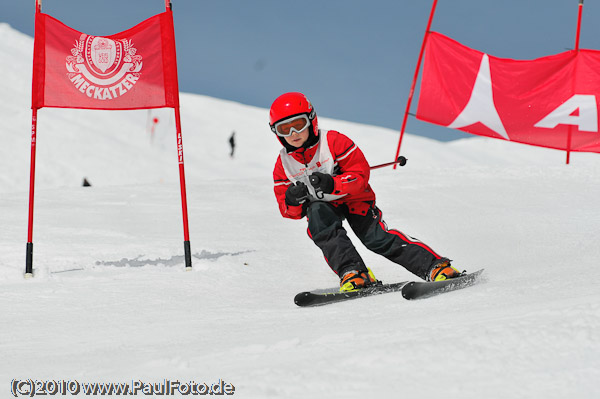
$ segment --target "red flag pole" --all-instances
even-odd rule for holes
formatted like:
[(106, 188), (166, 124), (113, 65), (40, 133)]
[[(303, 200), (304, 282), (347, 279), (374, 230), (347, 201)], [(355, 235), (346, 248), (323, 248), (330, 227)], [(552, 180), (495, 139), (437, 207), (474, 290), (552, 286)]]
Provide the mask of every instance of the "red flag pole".
[(578, 19), (576, 35), (575, 50), (579, 51), (580, 34), (582, 17), (582, 12), (584, 0), (579, 0), (578, 11)]
[(28, 232), (26, 250), (26, 261), (25, 278), (29, 278), (33, 277), (33, 220), (34, 198), (35, 176), (36, 143), (37, 121), (37, 110), (35, 107), (32, 111), (31, 140), (30, 174), (29, 201), (28, 224)]
[[(437, 4), (437, 0), (433, 0), (433, 2), (427, 26), (425, 32), (417, 63), (415, 72), (411, 87), (403, 120), (401, 128), (399, 140), (396, 153), (394, 159), (398, 159), (400, 151), (402, 141), (406, 126), (411, 104), (414, 93), (415, 88), (426, 43), (430, 29)], [(396, 169), (398, 165), (394, 164), (393, 168)]]
[[(578, 11), (578, 18), (576, 34), (575, 45), (575, 52), (579, 52), (580, 35), (582, 15), (583, 4), (583, 0), (579, 0)], [(570, 153), (572, 137), (572, 130), (574, 126), (570, 125), (568, 131), (567, 145), (567, 149), (566, 164), (570, 164)]]
[[(33, 212), (34, 208), (35, 176), (36, 145), (37, 135), (37, 108), (32, 108), (31, 137), (30, 173), (29, 198), (28, 221), (28, 229), (26, 249), (26, 257), (25, 278), (29, 278), (33, 277)], [(41, 0), (36, 0), (36, 14), (41, 12)]]
[[(179, 92), (177, 92), (177, 103), (175, 109), (175, 117), (177, 141), (177, 147), (179, 168), (181, 197), (183, 221), (184, 237), (184, 254), (186, 270), (192, 270), (191, 251), (189, 232), (189, 228), (187, 204), (187, 200), (185, 178), (182, 135), (180, 111), (179, 98)], [(172, 17), (172, 6), (170, 0), (165, 0), (165, 5), (167, 12), (171, 12), (171, 19)]]
[(190, 246), (189, 229), (187, 206), (187, 202), (184, 165), (182, 136), (181, 129), (180, 110), (179, 105), (175, 108), (176, 127), (177, 135), (177, 145), (180, 181), (183, 222), (184, 234), (184, 246), (185, 264), (186, 270), (191, 270), (192, 266), (191, 257), (191, 250)]

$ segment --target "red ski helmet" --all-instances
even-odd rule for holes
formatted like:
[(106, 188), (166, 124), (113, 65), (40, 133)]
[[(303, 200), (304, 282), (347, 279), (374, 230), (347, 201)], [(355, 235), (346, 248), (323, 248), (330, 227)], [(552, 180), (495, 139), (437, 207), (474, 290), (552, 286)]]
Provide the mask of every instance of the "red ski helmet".
[(289, 92), (281, 95), (276, 99), (271, 106), (269, 115), (270, 119), (270, 125), (271, 129), (275, 134), (275, 124), (278, 122), (291, 117), (301, 115), (306, 115), (310, 121), (312, 132), (315, 137), (318, 137), (318, 122), (316, 113), (312, 105), (303, 93), (296, 92)]

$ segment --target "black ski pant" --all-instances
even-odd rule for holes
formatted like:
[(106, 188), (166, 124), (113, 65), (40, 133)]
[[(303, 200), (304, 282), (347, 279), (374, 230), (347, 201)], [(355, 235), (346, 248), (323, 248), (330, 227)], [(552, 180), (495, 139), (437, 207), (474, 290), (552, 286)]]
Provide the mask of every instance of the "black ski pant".
[(434, 263), (441, 258), (428, 246), (416, 239), (395, 230), (389, 230), (382, 219), (382, 212), (375, 206), (374, 202), (369, 202), (370, 206), (369, 211), (364, 215), (350, 213), (347, 206), (343, 204), (336, 207), (326, 202), (313, 202), (307, 207), (308, 229), (309, 236), (322, 251), (327, 262), (333, 271), (341, 277), (346, 272), (352, 270), (366, 270), (366, 265), (349, 238), (341, 223), (345, 218), (356, 235), (368, 249), (402, 266), (420, 278), (424, 279)]

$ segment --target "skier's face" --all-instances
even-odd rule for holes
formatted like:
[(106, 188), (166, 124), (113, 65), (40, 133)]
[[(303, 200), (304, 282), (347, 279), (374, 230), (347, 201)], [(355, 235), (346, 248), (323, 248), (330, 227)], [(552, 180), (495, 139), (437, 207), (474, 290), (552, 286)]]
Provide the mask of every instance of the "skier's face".
[(287, 143), (292, 146), (298, 148), (302, 147), (303, 144), (308, 140), (309, 134), (309, 128), (306, 128), (300, 132), (294, 131), (290, 136), (284, 137)]

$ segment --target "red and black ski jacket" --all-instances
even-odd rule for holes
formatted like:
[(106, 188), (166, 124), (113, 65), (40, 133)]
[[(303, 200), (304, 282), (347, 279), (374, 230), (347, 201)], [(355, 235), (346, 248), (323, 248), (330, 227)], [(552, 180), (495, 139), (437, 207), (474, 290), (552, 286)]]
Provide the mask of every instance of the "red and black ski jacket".
[[(291, 159), (301, 164), (298, 169), (303, 175), (310, 175), (313, 171), (328, 172), (333, 175), (334, 185), (332, 196), (337, 198), (328, 201), (335, 206), (346, 204), (349, 212), (355, 214), (365, 215), (375, 199), (375, 194), (369, 185), (370, 167), (364, 155), (358, 146), (346, 136), (336, 131), (332, 130), (320, 135), (317, 143), (307, 148), (299, 148), (289, 152), (285, 148), (280, 154), (276, 162), (273, 173), (274, 183), (274, 190), (280, 211), (283, 217), (294, 219), (300, 219), (304, 216), (303, 205), (295, 206), (288, 206), (285, 201), (285, 193), (287, 189), (294, 182), (290, 178), (295, 171), (285, 170), (284, 164), (290, 165)], [(333, 173), (323, 169), (323, 164), (329, 164), (329, 168)], [(282, 163), (282, 157), (290, 157), (286, 161)], [(329, 148), (319, 148), (326, 143)], [(333, 159), (327, 159), (329, 154)]]

